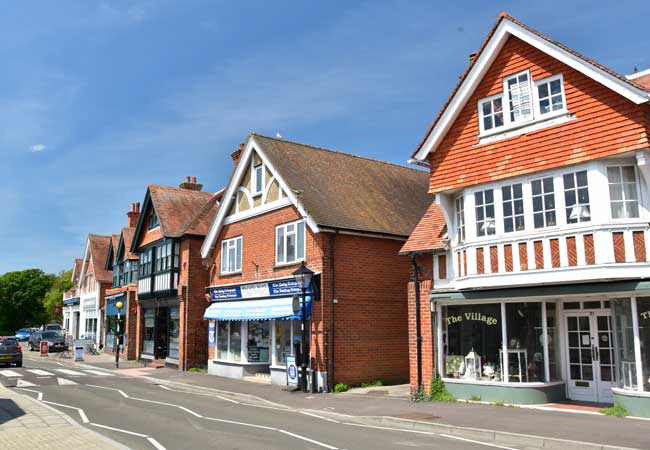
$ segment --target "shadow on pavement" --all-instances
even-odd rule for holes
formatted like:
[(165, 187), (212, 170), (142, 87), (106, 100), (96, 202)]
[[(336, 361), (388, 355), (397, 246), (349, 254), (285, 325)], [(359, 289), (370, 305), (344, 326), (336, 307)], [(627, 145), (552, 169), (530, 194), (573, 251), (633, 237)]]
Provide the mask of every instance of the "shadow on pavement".
[(8, 399), (0, 398), (0, 425), (20, 417), (26, 414), (13, 400)]

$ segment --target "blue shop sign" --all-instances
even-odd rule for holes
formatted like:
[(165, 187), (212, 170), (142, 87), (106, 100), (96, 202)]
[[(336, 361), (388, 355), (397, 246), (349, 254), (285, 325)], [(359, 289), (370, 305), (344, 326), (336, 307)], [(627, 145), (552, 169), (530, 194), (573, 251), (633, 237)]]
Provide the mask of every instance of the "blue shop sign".
[[(294, 279), (286, 279), (284, 280), (276, 280), (267, 282), (251, 283), (233, 286), (210, 288), (211, 301), (233, 300), (270, 297), (277, 296), (287, 296), (302, 293), (301, 289)], [(311, 286), (306, 289), (307, 294), (312, 292)]]
[[(117, 316), (118, 314), (118, 310), (115, 305), (119, 301), (126, 303), (125, 300), (126, 297), (124, 293), (108, 296), (106, 298), (105, 316)], [(126, 306), (125, 304), (122, 309), (119, 313), (123, 315), (125, 314)]]
[(66, 306), (77, 304), (79, 304), (80, 300), (80, 297), (73, 297), (75, 298), (71, 298), (63, 300), (63, 305)]

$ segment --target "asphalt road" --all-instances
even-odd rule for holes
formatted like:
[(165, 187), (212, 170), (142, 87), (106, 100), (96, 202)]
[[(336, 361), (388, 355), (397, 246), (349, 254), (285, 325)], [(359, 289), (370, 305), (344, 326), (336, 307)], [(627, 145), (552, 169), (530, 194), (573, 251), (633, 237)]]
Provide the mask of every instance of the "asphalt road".
[(51, 357), (39, 359), (38, 355), (27, 353), (23, 368), (0, 368), (0, 378), (18, 380), (16, 390), (21, 393), (39, 399), (64, 412), (77, 421), (135, 450), (212, 449), (246, 450), (251, 449), (285, 450), (302, 449), (360, 449), (387, 450), (413, 448), (457, 450), (474, 450), (494, 448), (480, 443), (445, 437), (439, 435), (349, 424), (306, 411), (292, 409), (259, 401), (243, 402), (229, 395), (161, 385), (149, 379), (129, 376), (103, 369), (91, 369)]

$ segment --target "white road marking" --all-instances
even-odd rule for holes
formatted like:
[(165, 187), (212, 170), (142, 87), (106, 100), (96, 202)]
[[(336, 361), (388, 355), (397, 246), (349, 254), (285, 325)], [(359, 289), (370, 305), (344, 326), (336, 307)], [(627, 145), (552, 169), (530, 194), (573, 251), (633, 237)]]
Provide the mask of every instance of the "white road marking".
[(320, 419), (335, 423), (341, 423), (341, 422), (336, 420), (325, 417), (315, 414), (304, 411), (298, 411), (302, 414)]
[(187, 408), (182, 406), (178, 406), (178, 408), (191, 414), (199, 418), (203, 418), (203, 416)]
[(0, 370), (0, 375), (2, 375), (6, 377), (22, 377), (23, 375), (17, 372), (10, 370), (6, 369), (4, 370)]
[(226, 401), (236, 404), (240, 404), (241, 403), (235, 400), (229, 398), (218, 395), (215, 395), (215, 397), (223, 400)]
[(68, 375), (77, 376), (83, 376), (84, 374), (80, 372), (72, 371), (74, 370), (64, 369), (54, 369), (57, 371)]
[(29, 389), (23, 388), (18, 388), (25, 391), (34, 393), (38, 394), (38, 398), (36, 398), (40, 401), (42, 401), (43, 397), (43, 393), (42, 392)]
[(147, 437), (146, 439), (158, 450), (166, 450), (166, 448), (160, 444), (157, 440), (152, 437)]
[(90, 425), (101, 428), (110, 430), (127, 434), (144, 438), (148, 438), (148, 435), (117, 428), (95, 423), (90, 423)]
[(80, 416), (83, 423), (89, 423), (89, 419), (88, 418), (83, 410), (83, 409), (68, 405), (61, 404), (53, 402), (43, 400), (43, 403), (49, 404), (66, 408), (77, 410)]
[(39, 369), (26, 369), (27, 371), (36, 375), (45, 376), (52, 376), (55, 374)]
[(483, 442), (475, 440), (464, 438), (458, 436), (454, 436), (445, 434), (440, 434), (440, 436), (452, 439), (461, 440), (461, 441), (474, 443), (486, 446), (492, 447), (509, 450), (518, 450), (513, 448), (499, 445), (490, 443)]
[(95, 375), (104, 376), (110, 376), (112, 377), (116, 375), (110, 373), (97, 370), (92, 370), (84, 369), (84, 372), (90, 373)]
[(18, 382), (17, 383), (16, 386), (19, 387), (30, 387), (37, 386), (36, 384), (20, 379), (16, 381)]
[(277, 428), (260, 425), (253, 424), (235, 421), (225, 419), (221, 419), (209, 417), (204, 417), (204, 419), (209, 420), (225, 423), (233, 424), (238, 425), (250, 427), (263, 429), (273, 431), (279, 431)]
[(123, 391), (119, 389), (102, 386), (94, 385), (87, 384), (86, 386), (96, 388), (109, 390), (113, 390), (118, 392), (125, 398), (129, 398), (129, 396)]
[(338, 450), (338, 448), (324, 443), (319, 441), (314, 440), (306, 437), (283, 430), (280, 429), (279, 432), (299, 439), (327, 448), (331, 450)]
[(131, 397), (129, 397), (130, 399), (135, 400), (151, 403), (158, 404), (162, 405), (175, 407), (179, 407), (179, 405), (163, 402), (146, 399)]
[(76, 385), (79, 383), (74, 382), (74, 381), (62, 378), (57, 378), (57, 381), (59, 385)]

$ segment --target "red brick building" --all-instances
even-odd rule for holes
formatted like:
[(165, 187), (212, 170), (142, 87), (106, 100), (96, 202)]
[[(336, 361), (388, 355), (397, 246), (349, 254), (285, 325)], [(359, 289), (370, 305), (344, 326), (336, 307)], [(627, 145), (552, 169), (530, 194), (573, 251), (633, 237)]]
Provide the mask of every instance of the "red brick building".
[(299, 292), (291, 274), (304, 262), (316, 275), (312, 284), (307, 308), (309, 365), (314, 374), (315, 389), (324, 390), (340, 382), (351, 384), (374, 380), (398, 382), (408, 378), (408, 358), (406, 284), (409, 274), (405, 258), (398, 255), (399, 250), (430, 202), (426, 193), (428, 176), (426, 172), (285, 140), (253, 134), (232, 156), (235, 167), (220, 207), (201, 250), (209, 271), (208, 292), (212, 302), (205, 315), (210, 321), (209, 373), (236, 378), (254, 377), (286, 385), (286, 359), (300, 354), (302, 308), (296, 315), (292, 308), (293, 295)]
[[(132, 243), (140, 213), (140, 203), (132, 203), (127, 216), (128, 220), (127, 227), (122, 228), (121, 233), (111, 240), (113, 244), (109, 249), (105, 263), (105, 270), (111, 270), (113, 275), (112, 288), (106, 290), (106, 296), (102, 310), (102, 326), (103, 332), (101, 341), (105, 352), (111, 353), (115, 351), (115, 346), (118, 329), (118, 316), (121, 322), (119, 331), (122, 336), (121, 357), (132, 360), (136, 359), (137, 347), (136, 339), (138, 318), (137, 286), (138, 276), (138, 255), (131, 251)], [(120, 302), (124, 305), (119, 312), (115, 305)]]
[(127, 250), (139, 255), (137, 288), (138, 318), (135, 330), (136, 351), (135, 356), (139, 360), (154, 361), (184, 370), (193, 367), (205, 367), (207, 360), (207, 343), (208, 327), (202, 316), (206, 304), (205, 289), (209, 273), (202, 263), (200, 249), (218, 206), (222, 193), (202, 192), (202, 185), (197, 183), (195, 178), (188, 177), (178, 188), (150, 185), (147, 189), (131, 245)]
[(471, 56), (469, 65), (412, 157), (430, 168), (429, 191), (436, 199), (401, 251), (419, 268), (409, 288), (411, 384), (428, 386), (434, 373), (442, 377), (451, 393), (458, 397), (517, 403), (544, 403), (567, 399), (603, 403), (621, 402), (633, 416), (650, 416), (650, 201), (650, 70), (623, 76), (546, 36), (503, 13), (477, 53)]

